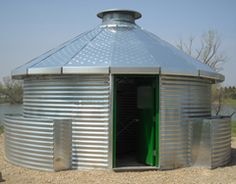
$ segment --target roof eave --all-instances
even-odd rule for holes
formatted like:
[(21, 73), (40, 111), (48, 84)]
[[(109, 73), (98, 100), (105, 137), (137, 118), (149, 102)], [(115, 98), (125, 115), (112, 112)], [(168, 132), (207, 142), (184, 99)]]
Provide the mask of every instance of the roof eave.
[(205, 78), (207, 78), (215, 80), (215, 83), (219, 83), (224, 81), (225, 79), (224, 75), (220, 74), (221, 73), (207, 71), (201, 70), (199, 70), (199, 76)]

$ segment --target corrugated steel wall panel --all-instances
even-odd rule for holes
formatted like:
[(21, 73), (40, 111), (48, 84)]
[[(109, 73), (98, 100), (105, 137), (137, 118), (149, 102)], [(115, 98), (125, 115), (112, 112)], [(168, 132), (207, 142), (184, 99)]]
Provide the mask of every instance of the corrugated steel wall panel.
[(54, 137), (54, 128), (52, 120), (38, 119), (24, 118), (21, 116), (13, 116), (7, 115), (4, 121), (5, 150), (5, 154), (7, 159), (14, 164), (30, 168), (43, 170), (54, 171), (53, 164)]
[(25, 79), (24, 84), (24, 117), (37, 117), (55, 119), (72, 119), (72, 168), (109, 168), (109, 133), (110, 111), (110, 80), (109, 75), (89, 75), (71, 76), (59, 76), (33, 77)]
[[(226, 165), (230, 161), (231, 157), (231, 129), (230, 118), (225, 118), (221, 119), (214, 119), (210, 120), (212, 125), (211, 128), (211, 167), (214, 168)], [(206, 121), (208, 120), (203, 120)]]
[(204, 167), (205, 167), (209, 168), (211, 164), (211, 135), (210, 128), (211, 130), (211, 125), (209, 122), (203, 123), (204, 119), (200, 118), (198, 118), (194, 121), (192, 121), (192, 127), (191, 131), (192, 143), (191, 147), (192, 155), (192, 161), (191, 166)]
[(197, 166), (210, 168), (214, 168), (226, 165), (230, 161), (231, 157), (231, 128), (230, 117), (224, 116), (225, 117), (218, 116), (214, 116), (216, 117), (212, 117), (204, 119), (197, 119), (193, 122), (192, 137), (192, 166)]
[(211, 115), (211, 83), (209, 80), (191, 77), (161, 76), (160, 79), (160, 109), (159, 142), (160, 140), (159, 149), (159, 164), (161, 169), (171, 169), (185, 166), (189, 166), (191, 163), (191, 137), (190, 132), (191, 124), (191, 120), (195, 118), (200, 118), (207, 117)]
[(72, 151), (72, 121), (70, 120), (66, 120), (61, 119), (63, 120), (54, 120), (54, 170), (57, 171), (66, 170), (71, 169)]

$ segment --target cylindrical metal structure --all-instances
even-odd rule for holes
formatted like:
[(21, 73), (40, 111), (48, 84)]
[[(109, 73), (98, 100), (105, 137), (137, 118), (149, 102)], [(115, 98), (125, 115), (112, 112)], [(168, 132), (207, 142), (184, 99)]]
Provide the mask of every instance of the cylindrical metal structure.
[[(127, 99), (127, 107), (133, 108), (131, 112), (149, 114), (141, 108), (135, 106), (138, 97), (136, 89), (150, 89), (150, 94), (155, 93), (152, 98), (155, 103), (149, 102), (153, 108), (153, 112), (158, 110), (145, 119), (152, 122), (152, 127), (156, 128), (152, 132), (152, 136), (159, 139), (152, 140), (155, 145), (150, 152), (155, 158), (155, 167), (163, 169), (170, 169), (191, 165), (192, 121), (197, 118), (202, 119), (211, 116), (211, 84), (223, 81), (225, 77), (208, 66), (187, 55), (153, 34), (143, 29), (134, 22), (142, 16), (139, 12), (128, 10), (120, 10), (114, 9), (101, 12), (97, 16), (102, 19), (102, 23), (93, 29), (74, 38), (21, 66), (15, 69), (12, 73), (13, 79), (24, 79), (24, 110), (22, 116), (6, 116), (5, 121), (6, 158), (12, 163), (23, 166), (42, 170), (85, 169), (89, 168), (110, 169), (114, 167), (114, 158), (116, 154), (115, 142), (116, 136), (115, 128), (116, 114), (116, 77), (121, 76), (124, 81), (131, 76), (139, 76), (133, 79), (138, 83), (134, 83), (132, 104), (130, 107)], [(153, 83), (147, 88), (141, 79), (146, 76), (152, 76)], [(217, 163), (217, 167), (226, 162), (221, 161)], [(133, 122), (139, 123), (138, 118)], [(124, 127), (128, 126), (123, 122)]]

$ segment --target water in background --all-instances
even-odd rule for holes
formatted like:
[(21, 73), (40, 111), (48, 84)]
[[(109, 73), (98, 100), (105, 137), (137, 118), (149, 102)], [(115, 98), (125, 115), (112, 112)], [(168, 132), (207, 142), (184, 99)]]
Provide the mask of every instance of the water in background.
[(19, 106), (19, 104), (15, 105), (9, 104), (5, 103), (7, 104), (0, 104), (0, 126), (2, 123), (4, 118), (4, 114), (22, 114), (22, 107), (21, 103)]
[(231, 115), (233, 113), (235, 114), (230, 118), (234, 121), (236, 121), (236, 106), (223, 105), (221, 111), (219, 115)]

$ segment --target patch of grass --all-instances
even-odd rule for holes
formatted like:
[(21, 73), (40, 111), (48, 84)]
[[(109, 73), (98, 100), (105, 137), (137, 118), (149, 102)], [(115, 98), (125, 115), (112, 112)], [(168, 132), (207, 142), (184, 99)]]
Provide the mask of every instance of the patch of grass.
[(0, 126), (0, 136), (4, 131), (3, 126)]
[(232, 106), (236, 106), (236, 99), (228, 98), (223, 100), (223, 104)]
[(231, 123), (231, 127), (232, 137), (236, 137), (236, 121), (232, 121)]

